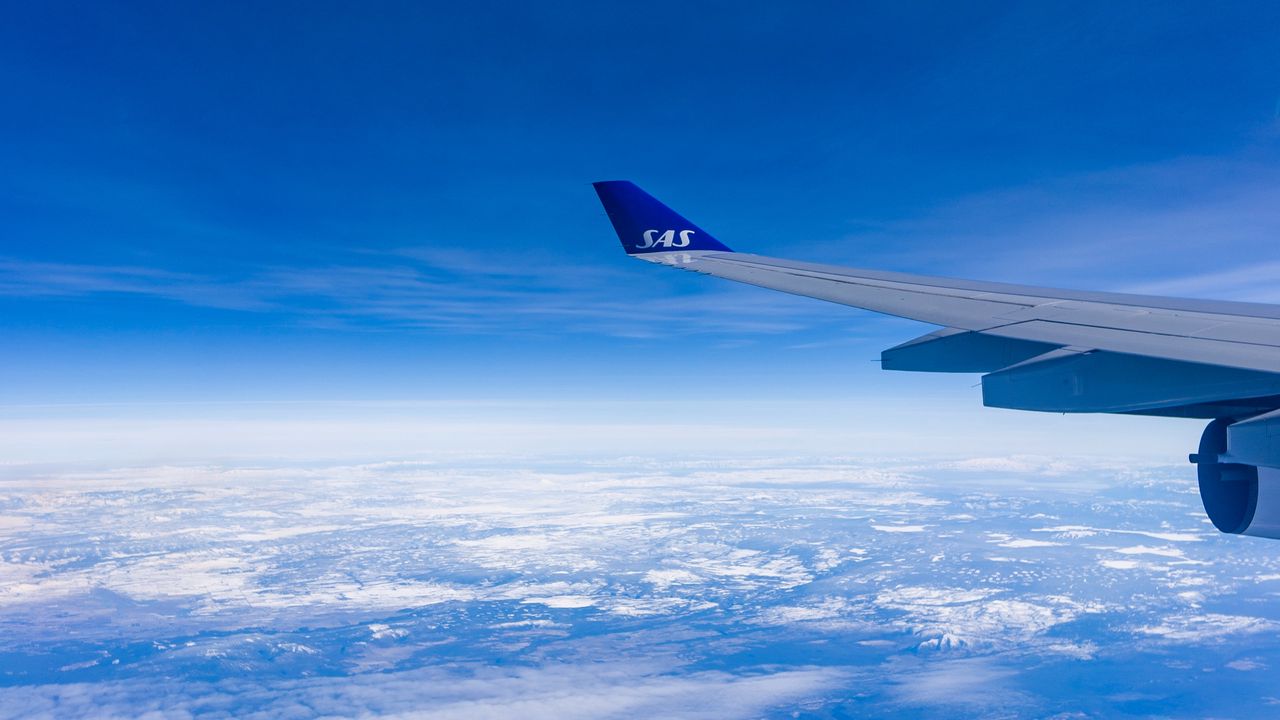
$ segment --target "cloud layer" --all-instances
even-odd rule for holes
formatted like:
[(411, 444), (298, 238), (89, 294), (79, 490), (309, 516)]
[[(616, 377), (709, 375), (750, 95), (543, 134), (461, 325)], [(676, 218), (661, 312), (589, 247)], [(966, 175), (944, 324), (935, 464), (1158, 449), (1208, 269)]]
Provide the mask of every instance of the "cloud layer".
[[(11, 467), (0, 484), (0, 624), (10, 648), (0, 660), (0, 716), (343, 716), (448, 718), (527, 717), (780, 717), (805, 711), (892, 714), (925, 708), (954, 715), (1052, 714), (1074, 703), (1104, 712), (1115, 667), (1160, 667), (1153, 696), (1176, 698), (1186, 682), (1221, 664), (1234, 670), (1198, 697), (1204, 708), (1262, 707), (1266, 674), (1248, 671), (1280, 661), (1268, 599), (1280, 571), (1268, 548), (1221, 536), (1203, 521), (1191, 482), (1178, 471), (1021, 459), (883, 463), (626, 459), (586, 462), (454, 460), (329, 466), (168, 466), (70, 472)], [(1052, 680), (1061, 672), (1077, 678), (1069, 688)]]

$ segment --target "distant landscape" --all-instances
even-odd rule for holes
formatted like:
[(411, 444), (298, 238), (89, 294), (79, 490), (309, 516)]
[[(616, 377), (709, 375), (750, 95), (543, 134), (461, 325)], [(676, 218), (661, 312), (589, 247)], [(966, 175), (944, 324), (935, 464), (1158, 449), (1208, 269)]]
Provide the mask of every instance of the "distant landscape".
[(1186, 467), (1121, 468), (1092, 461), (1016, 457), (863, 464), (854, 459), (625, 459), (595, 462), (462, 460), (319, 467), (167, 466), (48, 474), (10, 469), (0, 487), (0, 631), (0, 717), (48, 714), (275, 717), (318, 714), (437, 718), (492, 717), (517, 710), (526, 718), (680, 714), (686, 717), (982, 717), (1165, 714), (1174, 701), (1185, 717), (1244, 713), (1265, 716), (1279, 703), (1269, 669), (1280, 663), (1280, 561), (1265, 540), (1221, 536), (1205, 522)]

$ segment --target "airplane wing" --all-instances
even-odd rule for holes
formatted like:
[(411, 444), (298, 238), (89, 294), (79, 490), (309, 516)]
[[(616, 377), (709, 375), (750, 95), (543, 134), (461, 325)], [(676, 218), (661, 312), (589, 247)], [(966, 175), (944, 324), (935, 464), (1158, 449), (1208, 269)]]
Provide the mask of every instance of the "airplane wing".
[(655, 263), (937, 325), (943, 328), (884, 351), (883, 368), (897, 370), (988, 373), (982, 382), (986, 405), (1058, 412), (1121, 412), (1215, 418), (1280, 408), (1280, 306), (1055, 289), (849, 268), (737, 253), (629, 182), (613, 181), (594, 184), (627, 254)]
[[(882, 367), (893, 370), (982, 373), (983, 403), (988, 406), (1051, 412), (1103, 412), (1216, 419), (1205, 434), (1207, 443), (1196, 457), (1203, 473), (1211, 458), (1219, 468), (1242, 462), (1280, 469), (1280, 306), (1066, 290), (839, 267), (734, 252), (719, 240), (626, 180), (593, 184), (627, 254), (642, 260), (785, 292), (929, 323), (941, 328), (882, 352)], [(1280, 499), (1278, 495), (1276, 531), (1280, 538)]]

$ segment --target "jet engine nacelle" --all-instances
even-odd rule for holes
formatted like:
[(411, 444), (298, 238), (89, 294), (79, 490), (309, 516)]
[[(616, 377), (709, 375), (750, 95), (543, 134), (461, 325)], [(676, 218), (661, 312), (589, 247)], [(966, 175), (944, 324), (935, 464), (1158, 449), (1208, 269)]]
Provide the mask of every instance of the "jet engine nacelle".
[(1233, 445), (1250, 446), (1250, 439), (1244, 432), (1256, 432), (1256, 428), (1246, 421), (1237, 429), (1241, 432), (1232, 432), (1233, 421), (1220, 418), (1210, 423), (1203, 433), (1197, 453), (1190, 456), (1190, 461), (1197, 464), (1200, 495), (1204, 508), (1214, 526), (1222, 532), (1280, 539), (1280, 469), (1241, 462), (1250, 458), (1248, 451), (1242, 456)]

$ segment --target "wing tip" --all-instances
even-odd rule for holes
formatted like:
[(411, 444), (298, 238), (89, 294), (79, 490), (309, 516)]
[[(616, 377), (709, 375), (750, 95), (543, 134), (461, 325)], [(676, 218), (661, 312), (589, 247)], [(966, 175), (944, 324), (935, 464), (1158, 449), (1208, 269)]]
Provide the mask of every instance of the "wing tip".
[(675, 251), (707, 251), (734, 252), (717, 239), (628, 180), (603, 180), (592, 183), (627, 255), (637, 255)]

